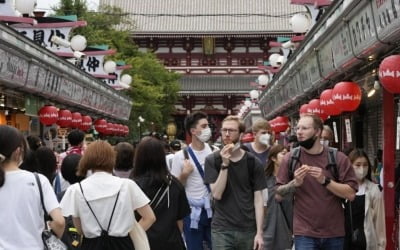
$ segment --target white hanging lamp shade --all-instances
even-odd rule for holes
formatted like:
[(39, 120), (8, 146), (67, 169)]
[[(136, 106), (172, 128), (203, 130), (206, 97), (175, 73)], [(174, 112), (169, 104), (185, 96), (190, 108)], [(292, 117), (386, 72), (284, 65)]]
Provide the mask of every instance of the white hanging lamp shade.
[(132, 78), (129, 74), (125, 74), (121, 76), (121, 82), (122, 82), (127, 85), (130, 85), (131, 81), (132, 83)]
[(258, 78), (258, 84), (261, 86), (265, 86), (269, 83), (269, 79), (270, 80), (268, 75), (262, 74), (264, 75), (259, 75)]
[(81, 35), (76, 35), (72, 37), (70, 42), (71, 46), (71, 48), (75, 51), (84, 51), (87, 45), (87, 41), (85, 37)]
[(280, 67), (281, 66), (286, 63), (287, 60), (285, 56), (279, 56), (278, 61), (277, 59), (277, 63)]
[(272, 67), (279, 67), (280, 65), (278, 63), (279, 57), (282, 55), (275, 53), (274, 53), (270, 55), (269, 60), (270, 63)]
[(112, 73), (116, 71), (116, 66), (117, 66), (115, 62), (113, 61), (107, 61), (105, 62), (103, 67), (105, 72), (108, 73)]
[(19, 11), (22, 14), (28, 14), (33, 12), (36, 7), (37, 3), (37, 1), (35, 0), (16, 0), (15, 3), (15, 9)]
[(297, 13), (299, 14), (296, 14), (290, 19), (290, 23), (289, 23), (291, 27), (293, 32), (298, 33), (305, 33), (310, 29), (312, 21), (310, 15), (306, 13)]
[(256, 90), (251, 90), (249, 94), (250, 94), (250, 98), (253, 100), (257, 100), (259, 96), (259, 92)]

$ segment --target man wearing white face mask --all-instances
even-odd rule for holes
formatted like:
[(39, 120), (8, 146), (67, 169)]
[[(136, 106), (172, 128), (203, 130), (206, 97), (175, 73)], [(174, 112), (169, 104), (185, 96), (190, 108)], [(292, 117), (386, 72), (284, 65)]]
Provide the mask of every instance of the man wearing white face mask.
[(254, 123), (252, 127), (252, 131), (254, 136), (254, 142), (244, 144), (249, 150), (252, 153), (260, 160), (263, 165), (265, 165), (268, 157), (269, 148), (272, 146), (273, 142), (272, 130), (268, 122), (264, 119), (259, 119), (254, 122)]
[(325, 146), (329, 146), (332, 142), (333, 138), (333, 132), (331, 128), (327, 125), (324, 125), (323, 128), (321, 135), (321, 139), (320, 140), (321, 144)]
[(185, 187), (186, 193), (191, 209), (191, 214), (184, 218), (184, 223), (183, 227), (186, 243), (188, 250), (203, 250), (203, 241), (205, 241), (211, 250), (211, 223), (212, 211), (210, 201), (210, 189), (209, 185), (204, 184), (204, 164), (206, 156), (213, 152), (207, 143), (211, 136), (211, 130), (209, 127), (206, 114), (202, 112), (194, 112), (186, 117), (185, 122), (185, 130), (191, 137), (192, 141), (187, 148), (176, 153), (173, 159), (172, 164), (171, 173), (178, 178)]

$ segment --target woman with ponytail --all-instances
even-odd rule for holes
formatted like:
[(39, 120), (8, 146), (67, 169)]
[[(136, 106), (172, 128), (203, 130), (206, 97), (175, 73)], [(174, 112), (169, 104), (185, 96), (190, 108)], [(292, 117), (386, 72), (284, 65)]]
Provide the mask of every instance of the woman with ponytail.
[[(21, 133), (15, 128), (10, 126), (0, 125), (0, 219), (1, 223), (0, 232), (0, 249), (23, 249), (42, 250), (44, 247), (41, 235), (45, 227), (44, 220), (44, 213), (41, 202), (40, 194), (34, 173), (19, 169), (27, 149), (26, 142)], [(45, 176), (38, 174), (43, 194), (43, 202), (46, 209), (52, 220), (49, 224), (50, 227), (59, 238), (62, 235), (64, 227), (64, 220), (55, 195), (49, 182)]]

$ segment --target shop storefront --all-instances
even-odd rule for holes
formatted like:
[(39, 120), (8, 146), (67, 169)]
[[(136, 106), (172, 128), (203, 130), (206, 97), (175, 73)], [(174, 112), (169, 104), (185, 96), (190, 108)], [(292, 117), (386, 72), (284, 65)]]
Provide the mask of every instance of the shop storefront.
[[(394, 229), (396, 213), (395, 208), (395, 164), (400, 161), (399, 146), (395, 144), (399, 137), (399, 129), (396, 123), (398, 115), (397, 101), (398, 95), (388, 92), (380, 83), (383, 73), (378, 71), (380, 64), (383, 59), (393, 54), (399, 54), (400, 48), (398, 41), (400, 34), (400, 3), (396, 1), (363, 1), (335, 1), (308, 34), (302, 44), (289, 59), (267, 88), (262, 94), (260, 100), (260, 107), (263, 114), (267, 119), (272, 119), (279, 115), (288, 116), (292, 122), (298, 119), (301, 106), (313, 98), (320, 98), (321, 93), (325, 90), (334, 88), (339, 82), (352, 82), (357, 84), (361, 91), (361, 101), (355, 110), (347, 111), (332, 116), (325, 121), (335, 130), (335, 141), (334, 146), (344, 150), (356, 147), (364, 148), (368, 153), (371, 160), (375, 159), (376, 154), (379, 149), (383, 149), (384, 183), (383, 182), (386, 215), (387, 249), (394, 249), (398, 241), (398, 237)], [(385, 73), (398, 77), (399, 72), (391, 71)], [(355, 97), (350, 94), (340, 97), (350, 99)]]
[[(51, 126), (42, 126), (39, 122), (38, 112), (44, 105), (52, 105), (60, 109), (67, 109), (90, 117), (93, 121), (100, 118), (105, 119), (109, 122), (118, 123), (126, 123), (129, 119), (132, 104), (128, 97), (110, 87), (98, 79), (76, 67), (72, 64), (5, 25), (0, 23), (0, 124), (6, 124), (17, 127), (25, 134), (43, 135), (47, 134), (45, 130), (49, 130)], [(54, 124), (55, 129), (60, 128)]]

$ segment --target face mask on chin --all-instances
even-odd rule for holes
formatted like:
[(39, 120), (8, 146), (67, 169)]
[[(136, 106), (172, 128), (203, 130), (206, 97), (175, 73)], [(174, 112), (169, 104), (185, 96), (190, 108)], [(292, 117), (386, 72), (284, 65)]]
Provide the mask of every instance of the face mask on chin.
[(316, 136), (313, 136), (303, 141), (299, 141), (298, 144), (299, 145), (303, 147), (308, 150), (312, 148), (317, 138)]
[(200, 135), (196, 135), (196, 136), (200, 141), (204, 143), (208, 141), (211, 137), (211, 129), (208, 127), (202, 130)]

